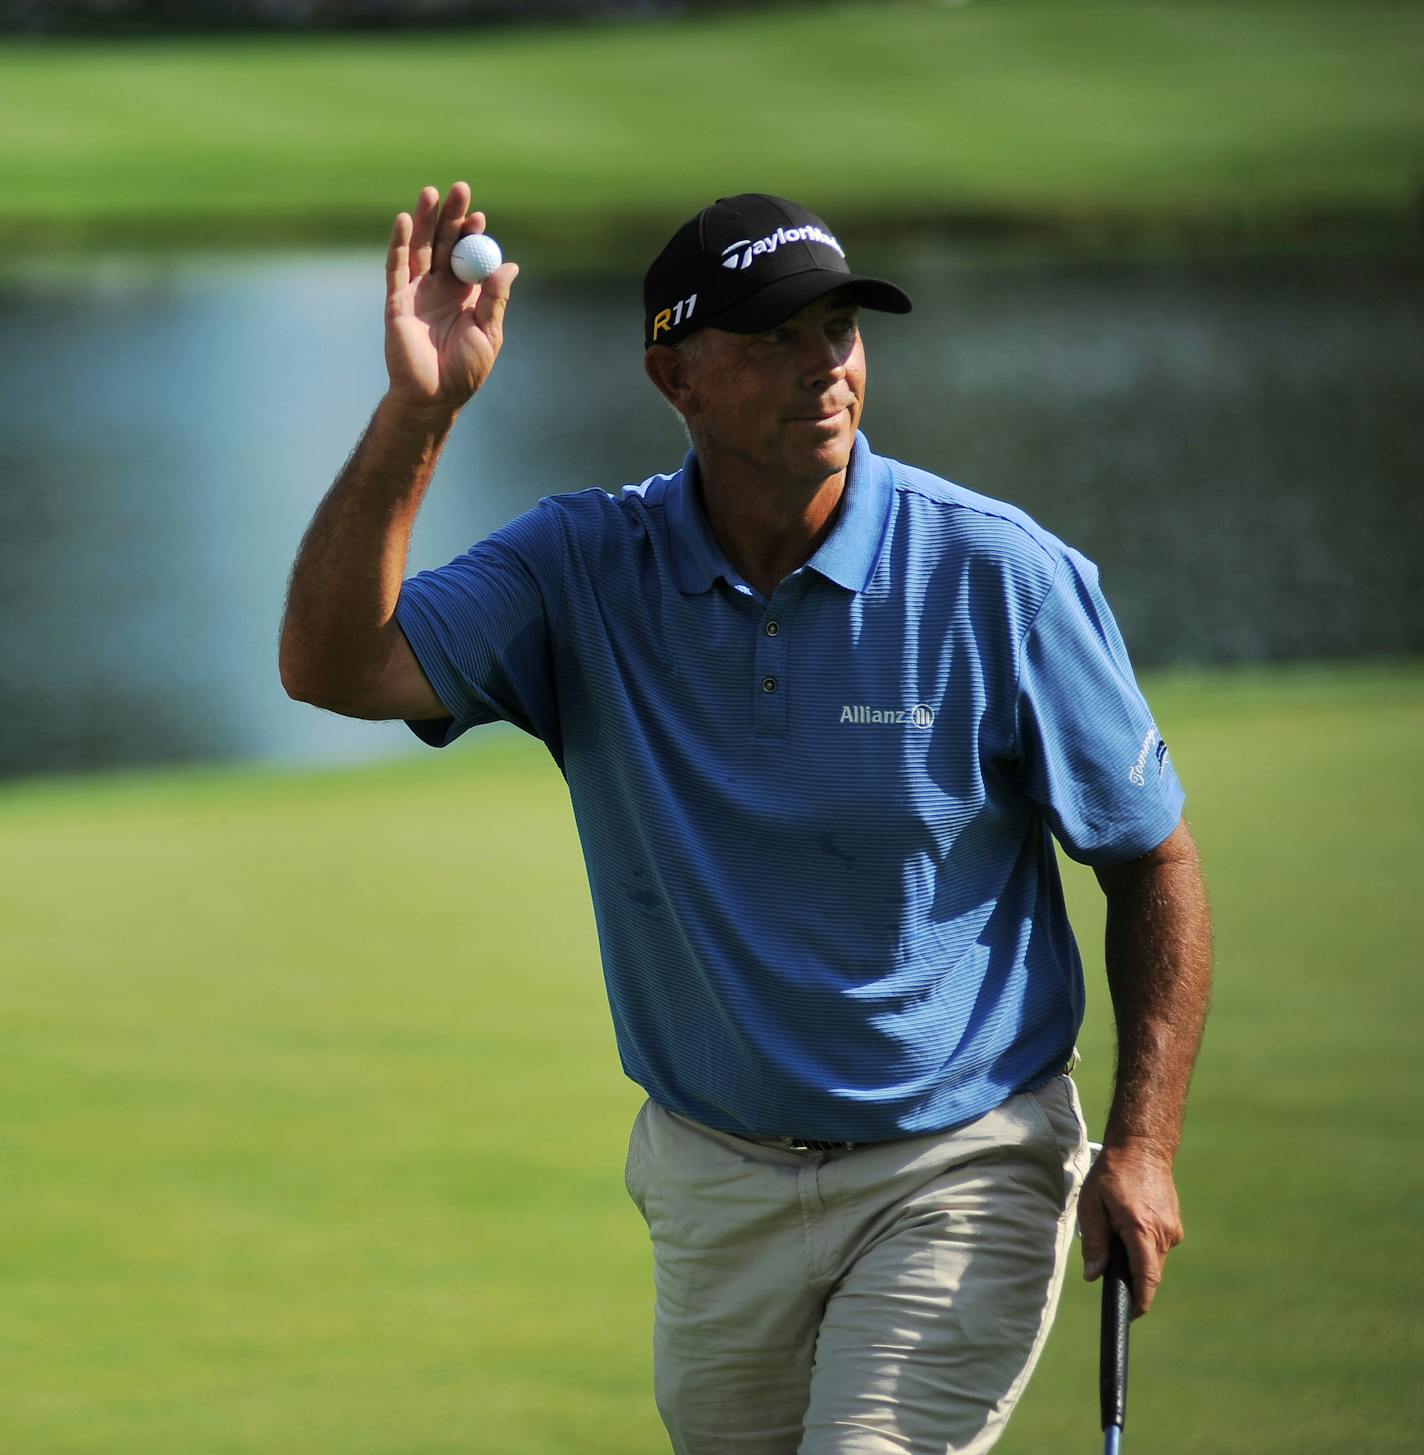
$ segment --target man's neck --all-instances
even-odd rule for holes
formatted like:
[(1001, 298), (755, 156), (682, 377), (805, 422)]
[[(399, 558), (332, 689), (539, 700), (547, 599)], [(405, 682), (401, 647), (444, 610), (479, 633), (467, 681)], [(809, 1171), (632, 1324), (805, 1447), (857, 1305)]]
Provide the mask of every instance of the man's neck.
[(698, 470), (703, 508), (713, 533), (731, 565), (764, 596), (770, 597), (782, 579), (811, 558), (834, 526), (844, 491), (848, 470), (819, 479), (775, 478), (748, 462), (724, 457), (709, 460), (698, 449)]

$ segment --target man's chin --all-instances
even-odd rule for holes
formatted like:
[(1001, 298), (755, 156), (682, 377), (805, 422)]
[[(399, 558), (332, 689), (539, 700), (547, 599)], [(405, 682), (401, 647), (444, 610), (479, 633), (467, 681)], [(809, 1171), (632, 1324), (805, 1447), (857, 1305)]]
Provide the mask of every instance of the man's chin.
[(816, 472), (825, 477), (839, 473), (847, 468), (853, 451), (854, 433), (853, 428), (845, 427), (833, 437), (819, 441), (806, 451), (807, 464), (814, 462)]

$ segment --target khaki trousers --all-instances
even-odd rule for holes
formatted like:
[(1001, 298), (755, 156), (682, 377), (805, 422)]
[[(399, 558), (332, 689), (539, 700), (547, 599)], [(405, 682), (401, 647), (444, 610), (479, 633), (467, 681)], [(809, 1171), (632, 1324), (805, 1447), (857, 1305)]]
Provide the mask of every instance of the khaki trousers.
[(1061, 1289), (1088, 1152), (1081, 1110), (1072, 1080), (1063, 1074), (1036, 1091), (1017, 1094), (986, 1116), (956, 1130), (827, 1153), (796, 1152), (708, 1128), (647, 1101), (632, 1126), (625, 1181), (649, 1228), (655, 1272), (654, 1396), (677, 1455), (963, 1455), (989, 1450), (1001, 1433), (1043, 1348)]

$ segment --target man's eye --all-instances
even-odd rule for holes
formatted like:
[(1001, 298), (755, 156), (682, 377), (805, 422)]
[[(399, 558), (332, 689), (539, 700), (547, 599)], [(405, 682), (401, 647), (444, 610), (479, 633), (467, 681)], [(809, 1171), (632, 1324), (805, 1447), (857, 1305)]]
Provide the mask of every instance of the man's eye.
[(849, 337), (855, 334), (857, 327), (857, 321), (853, 316), (848, 318), (831, 320), (829, 326), (832, 332), (842, 337)]

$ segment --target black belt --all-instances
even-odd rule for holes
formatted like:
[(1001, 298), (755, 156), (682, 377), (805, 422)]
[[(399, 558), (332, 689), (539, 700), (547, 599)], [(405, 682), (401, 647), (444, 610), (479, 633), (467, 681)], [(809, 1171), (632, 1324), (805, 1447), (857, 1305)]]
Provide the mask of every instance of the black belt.
[[(747, 1139), (768, 1146), (799, 1153), (849, 1152), (868, 1144), (846, 1141), (809, 1139), (790, 1136), (758, 1136)], [(1076, 1046), (1061, 1074), (1070, 1075), (1081, 1061), (1081, 1056)]]
[(823, 1153), (832, 1152), (848, 1152), (854, 1150), (858, 1144), (848, 1141), (817, 1140), (791, 1137), (767, 1139), (774, 1145), (783, 1147), (787, 1150), (800, 1153), (813, 1152)]

